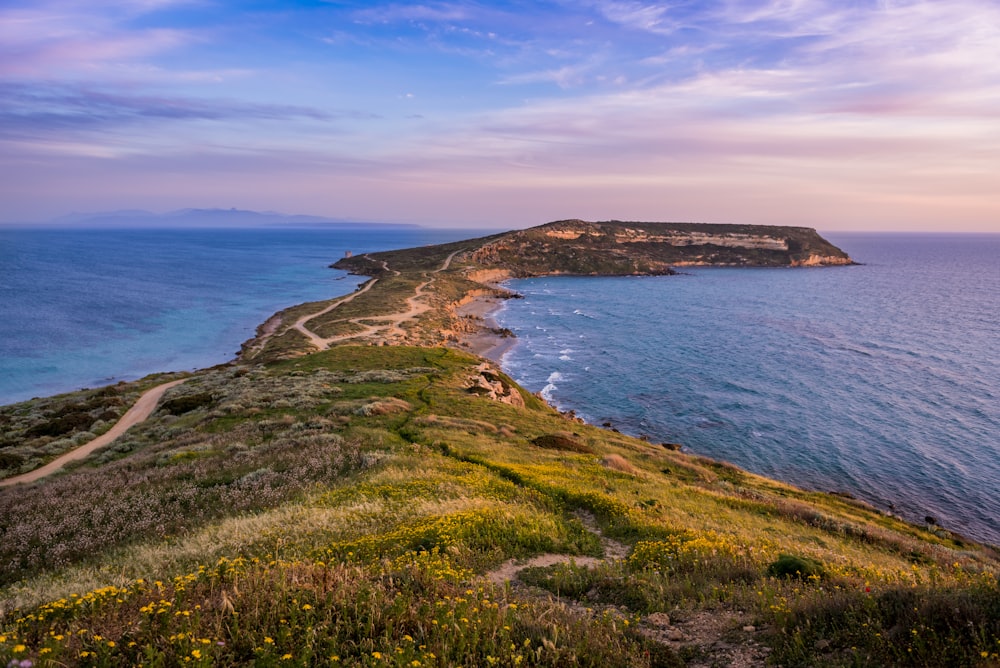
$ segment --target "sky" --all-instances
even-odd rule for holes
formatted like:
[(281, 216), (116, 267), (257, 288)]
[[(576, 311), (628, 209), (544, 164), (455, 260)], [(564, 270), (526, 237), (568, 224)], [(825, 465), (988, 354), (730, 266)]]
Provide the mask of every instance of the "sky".
[(828, 230), (1000, 232), (1000, 8), (998, 0), (680, 0), (656, 3), (625, 0), (382, 2), (225, 2), (214, 0), (5, 0), (0, 7), (0, 220), (26, 222), (76, 213), (130, 209), (231, 208), (453, 227), (518, 228), (566, 218), (802, 225)]

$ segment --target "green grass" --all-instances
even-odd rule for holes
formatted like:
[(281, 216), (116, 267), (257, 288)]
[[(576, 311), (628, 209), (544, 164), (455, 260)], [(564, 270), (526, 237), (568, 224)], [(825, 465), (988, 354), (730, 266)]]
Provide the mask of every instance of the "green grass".
[[(351, 320), (401, 312), (419, 284), (434, 279), (422, 298), (431, 310), (401, 325), (411, 346), (343, 345), (318, 353), (290, 323), (331, 303), (305, 304), (282, 312), (282, 325), (251, 360), (200, 371), (169, 392), (155, 415), (88, 459), (31, 486), (0, 489), (0, 664), (72, 665), (637, 666), (676, 666), (691, 658), (722, 664), (714, 643), (765, 645), (775, 665), (937, 666), (986, 666), (1000, 663), (1000, 560), (995, 549), (900, 521), (852, 499), (798, 489), (714, 461), (583, 424), (553, 410), (501, 373), (499, 378), (522, 395), (521, 409), (470, 392), (481, 359), (436, 345), (449, 340), (456, 318), (449, 306), (481, 286), (466, 279), (465, 270), (483, 268), (473, 253), (458, 254), (448, 271), (438, 271), (449, 254), (511, 239), (499, 234), (487, 239), (379, 254), (337, 263), (380, 278), (371, 290), (308, 324), (323, 337), (362, 331)], [(35, 467), (101, 429), (145, 389), (171, 377), (160, 376), (108, 389), (35, 400), (0, 409), (0, 464), (8, 475)], [(666, 617), (683, 628), (709, 615), (738, 625), (673, 648), (653, 628)], [(548, 565), (523, 569), (513, 583), (494, 584), (495, 570), (541, 555)], [(802, 253), (820, 242), (810, 229), (780, 228)], [(537, 230), (515, 238), (533, 248), (550, 242)], [(564, 247), (566, 266), (587, 260)]]
[[(347, 665), (679, 665), (678, 653), (641, 635), (645, 615), (667, 612), (679, 625), (705, 611), (728, 611), (761, 629), (755, 636), (781, 665), (933, 665), (934, 657), (948, 656), (953, 665), (988, 665), (1000, 650), (1000, 603), (995, 552), (886, 517), (850, 499), (803, 491), (720, 464), (569, 420), (524, 392), (528, 406), (519, 410), (466, 391), (479, 359), (445, 348), (344, 346), (263, 366), (223, 368), (200, 372), (167, 397), (187, 409), (177, 416), (163, 409), (95, 461), (25, 490), (3, 490), (2, 558), (7, 565), (1, 597), (0, 661), (30, 659), (38, 665), (204, 664), (327, 665), (333, 655)], [(567, 563), (522, 572), (527, 588), (496, 587), (482, 577), (501, 563), (545, 553), (565, 554)], [(605, 535), (626, 543), (630, 555), (586, 568), (568, 560), (603, 555), (600, 538), (577, 518), (589, 512)], [(787, 579), (772, 566), (784, 553), (822, 564), (822, 572)], [(573, 448), (538, 447), (552, 438)]]

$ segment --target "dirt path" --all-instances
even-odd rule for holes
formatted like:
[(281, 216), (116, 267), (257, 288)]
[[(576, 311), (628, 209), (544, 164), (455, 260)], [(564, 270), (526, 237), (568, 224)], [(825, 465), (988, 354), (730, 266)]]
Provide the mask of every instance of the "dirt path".
[[(765, 666), (770, 649), (761, 642), (758, 629), (751, 625), (751, 614), (742, 612), (738, 613), (709, 611), (700, 611), (672, 620), (669, 614), (657, 612), (645, 616), (638, 628), (640, 634), (681, 654), (688, 653), (694, 657), (686, 664), (694, 668), (710, 668), (723, 665), (733, 668), (761, 668)], [(578, 511), (573, 514), (583, 523), (586, 529), (600, 538), (605, 557), (601, 558), (548, 553), (523, 561), (509, 560), (496, 569), (485, 574), (485, 578), (501, 588), (508, 582), (515, 584), (521, 571), (533, 567), (544, 567), (572, 563), (580, 567), (591, 569), (603, 563), (625, 559), (629, 551), (628, 546), (603, 535), (593, 515), (584, 511)], [(560, 599), (566, 606), (582, 610), (584, 605), (574, 600)]]
[[(291, 326), (308, 338), (311, 344), (319, 350), (327, 350), (332, 344), (351, 339), (371, 337), (376, 334), (385, 332), (387, 336), (405, 336), (405, 332), (402, 328), (402, 323), (429, 311), (432, 307), (421, 299), (426, 296), (424, 290), (436, 280), (432, 277), (417, 286), (412, 296), (406, 298), (407, 309), (401, 312), (379, 316), (365, 316), (334, 321), (350, 323), (364, 327), (363, 331), (325, 338), (319, 336), (307, 328), (306, 323), (315, 318), (326, 314), (370, 289), (378, 281), (377, 277), (368, 282), (363, 289), (332, 303), (319, 312), (301, 317)], [(455, 251), (446, 258), (440, 267), (430, 273), (435, 274), (448, 269), (453, 259), (460, 251)], [(393, 270), (383, 261), (383, 269), (398, 276), (400, 272)]]
[(60, 469), (69, 462), (83, 459), (96, 450), (109, 444), (122, 435), (131, 427), (147, 419), (155, 410), (160, 399), (167, 390), (188, 380), (180, 379), (163, 384), (146, 391), (109, 431), (89, 442), (60, 456), (42, 467), (24, 474), (0, 480), (0, 487), (32, 482), (51, 474)]
[(306, 327), (305, 323), (317, 317), (327, 314), (343, 304), (348, 303), (360, 295), (368, 291), (378, 282), (379, 278), (373, 278), (365, 284), (363, 288), (345, 297), (336, 300), (322, 310), (318, 312), (300, 317), (291, 327), (307, 337), (312, 344), (319, 350), (326, 350), (329, 346), (329, 340), (321, 338)]
[(513, 559), (509, 560), (496, 569), (485, 574), (486, 578), (495, 584), (500, 585), (516, 579), (519, 572), (528, 568), (537, 567), (546, 567), (570, 562), (586, 568), (592, 568), (607, 561), (624, 559), (628, 555), (629, 547), (605, 536), (597, 525), (595, 518), (590, 513), (579, 511), (574, 514), (584, 525), (587, 530), (599, 537), (605, 556), (601, 558), (550, 553), (546, 553), (527, 560), (520, 561)]

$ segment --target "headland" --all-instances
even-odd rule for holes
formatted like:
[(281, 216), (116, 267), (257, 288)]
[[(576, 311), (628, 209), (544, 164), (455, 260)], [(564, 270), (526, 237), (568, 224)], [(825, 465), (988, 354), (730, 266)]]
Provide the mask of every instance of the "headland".
[[(349, 296), (285, 309), (265, 323), (235, 363), (184, 375), (147, 419), (85, 461), (29, 484), (0, 489), (0, 661), (96, 665), (210, 663), (216, 665), (601, 665), (605, 666), (930, 665), (944, 656), (955, 665), (989, 665), (1000, 649), (1000, 554), (938, 527), (909, 524), (853, 499), (803, 490), (718, 462), (586, 424), (553, 410), (490, 363), (462, 347), (495, 328), (481, 309), (488, 301), (512, 297), (499, 280), (548, 273), (592, 275), (667, 275), (681, 262), (794, 267), (850, 263), (845, 253), (821, 246), (803, 229), (566, 222), (451, 244), (343, 258), (335, 265), (372, 278)], [(26, 469), (108, 427), (144, 389), (178, 378), (167, 376), (7, 406), (0, 415), (7, 463)]]
[[(339, 259), (332, 267), (372, 277), (356, 294), (322, 305), (300, 305), (276, 315), (258, 331), (258, 337), (244, 345), (243, 360), (266, 360), (298, 355), (340, 342), (421, 345), (458, 345), (496, 359), (509, 335), (487, 319), (489, 309), (480, 305), (517, 296), (500, 285), (505, 279), (558, 275), (595, 276), (669, 276), (678, 266), (807, 267), (852, 265), (853, 259), (810, 228), (769, 226), (564, 220), (522, 230), (442, 245), (357, 255)], [(419, 313), (412, 310), (415, 303), (421, 304)]]

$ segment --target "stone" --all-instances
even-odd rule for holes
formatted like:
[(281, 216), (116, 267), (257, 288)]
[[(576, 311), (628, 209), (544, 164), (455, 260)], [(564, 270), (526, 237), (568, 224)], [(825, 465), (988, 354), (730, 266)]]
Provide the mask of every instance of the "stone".
[(662, 612), (656, 612), (647, 616), (646, 621), (648, 624), (656, 626), (669, 627), (671, 623), (669, 615)]

